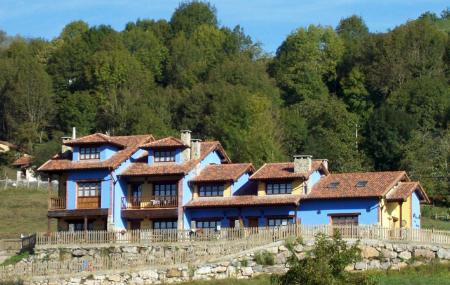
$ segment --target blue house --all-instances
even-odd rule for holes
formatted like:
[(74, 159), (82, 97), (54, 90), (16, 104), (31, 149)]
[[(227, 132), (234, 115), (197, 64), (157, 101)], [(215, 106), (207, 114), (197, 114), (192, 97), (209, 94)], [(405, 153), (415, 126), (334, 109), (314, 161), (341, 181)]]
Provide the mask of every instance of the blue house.
[(48, 218), (58, 220), (58, 230), (117, 230), (140, 229), (184, 229), (201, 228), (282, 226), (290, 223), (313, 224), (376, 224), (388, 227), (420, 227), (420, 203), (429, 201), (419, 182), (411, 182), (404, 171), (331, 174), (328, 168), (328, 161), (324, 159), (315, 159), (307, 155), (294, 156), (293, 162), (267, 163), (257, 170), (249, 163), (232, 163), (219, 141), (204, 141), (192, 139), (190, 131), (181, 131), (181, 138), (169, 137), (156, 140), (150, 135), (128, 136), (110, 136), (99, 133), (79, 138), (64, 138), (62, 151), (40, 167), (39, 170), (59, 179), (58, 189), (52, 193), (49, 203)]

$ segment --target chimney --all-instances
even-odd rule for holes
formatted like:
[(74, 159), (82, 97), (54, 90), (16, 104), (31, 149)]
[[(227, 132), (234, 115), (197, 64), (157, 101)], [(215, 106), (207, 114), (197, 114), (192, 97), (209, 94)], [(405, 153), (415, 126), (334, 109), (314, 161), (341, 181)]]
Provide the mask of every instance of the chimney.
[(71, 140), (72, 138), (73, 137), (65, 136), (60, 138), (62, 139), (61, 154), (62, 152), (62, 154), (66, 152), (66, 151), (70, 151), (73, 149), (70, 147), (65, 145), (65, 143)]
[(312, 168), (312, 156), (310, 155), (294, 155), (294, 172), (297, 173), (305, 173), (309, 172)]
[(199, 139), (192, 139), (191, 142), (191, 159), (198, 159), (200, 158), (201, 150), (201, 140)]
[(76, 127), (73, 127), (72, 130), (72, 139), (76, 139)]
[(322, 159), (322, 163), (324, 166), (327, 171), (328, 169), (328, 159)]
[(186, 147), (185, 148), (182, 152), (181, 157), (182, 155), (182, 162), (186, 162), (190, 160), (191, 158), (191, 131), (189, 130), (181, 130), (181, 140)]

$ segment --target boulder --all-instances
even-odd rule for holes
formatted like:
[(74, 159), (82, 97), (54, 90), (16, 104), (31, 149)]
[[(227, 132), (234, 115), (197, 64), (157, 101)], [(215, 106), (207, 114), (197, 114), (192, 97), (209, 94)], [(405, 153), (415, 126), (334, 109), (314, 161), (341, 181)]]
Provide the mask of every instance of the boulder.
[(407, 251), (403, 251), (399, 253), (398, 256), (399, 258), (403, 260), (407, 260), (411, 259), (412, 255), (411, 252)]
[(435, 254), (434, 251), (426, 249), (415, 249), (414, 252), (414, 257), (421, 257), (427, 259), (431, 259), (435, 258)]
[(169, 278), (180, 277), (182, 276), (182, 272), (176, 268), (170, 268), (172, 269), (168, 269), (166, 273), (166, 277)]
[(397, 257), (397, 253), (395, 251), (388, 249), (381, 249), (381, 256), (385, 257), (383, 258), (393, 259)]
[(195, 271), (195, 275), (203, 275), (210, 274), (211, 272), (211, 267), (209, 266), (203, 266), (201, 267)]
[(253, 272), (253, 271), (252, 267), (245, 267), (241, 268), (242, 275), (245, 276), (252, 276)]
[(355, 265), (355, 270), (366, 270), (367, 268), (367, 263), (365, 262), (356, 262)]
[(364, 246), (361, 251), (361, 253), (362, 257), (367, 259), (377, 257), (379, 256), (379, 254), (378, 250), (373, 247), (369, 246)]
[(117, 274), (114, 274), (109, 276), (106, 278), (110, 281), (115, 282), (120, 282), (122, 280), (121, 276)]
[(72, 252), (72, 256), (77, 257), (81, 257), (87, 255), (88, 252), (84, 249), (83, 249), (77, 248), (79, 249), (74, 249)]
[(440, 248), (437, 252), (437, 257), (441, 259), (444, 259), (449, 260), (450, 258), (450, 250), (448, 249)]

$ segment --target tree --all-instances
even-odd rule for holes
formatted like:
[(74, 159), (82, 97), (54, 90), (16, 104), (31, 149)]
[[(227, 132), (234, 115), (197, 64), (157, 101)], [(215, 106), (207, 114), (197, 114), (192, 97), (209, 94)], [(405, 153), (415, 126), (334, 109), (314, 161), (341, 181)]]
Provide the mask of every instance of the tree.
[(217, 27), (218, 22), (217, 20), (215, 7), (208, 3), (197, 1), (190, 2), (182, 2), (175, 11), (171, 17), (170, 24), (173, 34), (178, 34), (176, 33), (182, 32), (189, 36), (201, 25), (207, 25)]
[(69, 133), (72, 127), (76, 127), (79, 134), (90, 134), (96, 130), (98, 99), (95, 93), (91, 93), (86, 91), (80, 91), (78, 92), (70, 93), (65, 96), (66, 98), (61, 106), (60, 111), (58, 114), (58, 121), (59, 121), (61, 130)]
[(349, 112), (357, 114), (360, 118), (360, 121), (366, 121), (370, 115), (373, 108), (373, 104), (371, 100), (370, 95), (365, 86), (365, 78), (363, 73), (358, 67), (354, 67), (349, 73), (340, 80), (341, 90), (342, 95), (344, 102), (347, 104)]
[(301, 28), (289, 35), (279, 48), (274, 59), (270, 69), (272, 74), (280, 87), (285, 93), (285, 98), (288, 104), (292, 104), (297, 103), (307, 98), (314, 99), (325, 98), (327, 93), (327, 84), (331, 84), (336, 77), (336, 67), (340, 60), (343, 52), (343, 44), (332, 28), (328, 27), (326, 28), (312, 25), (305, 29)]

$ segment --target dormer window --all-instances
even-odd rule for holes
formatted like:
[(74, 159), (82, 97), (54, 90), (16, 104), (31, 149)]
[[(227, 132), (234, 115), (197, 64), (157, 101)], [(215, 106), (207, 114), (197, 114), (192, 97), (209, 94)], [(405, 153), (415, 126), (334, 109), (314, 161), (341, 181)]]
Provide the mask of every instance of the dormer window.
[(365, 181), (358, 181), (356, 185), (356, 187), (361, 188), (366, 186), (368, 182), (369, 181), (363, 180)]
[(154, 153), (154, 161), (157, 162), (175, 162), (176, 152), (175, 150), (169, 151), (163, 151), (155, 150)]
[(292, 183), (288, 182), (284, 182), (286, 183), (267, 183), (266, 187), (266, 191), (267, 195), (287, 194), (291, 194), (292, 192)]
[(212, 197), (223, 196), (224, 189), (224, 185), (222, 184), (208, 184), (204, 185), (201, 185), (199, 188), (199, 196), (202, 197)]
[(334, 189), (338, 188), (338, 187), (340, 183), (336, 181), (335, 182), (331, 182), (328, 186), (328, 188)]
[(94, 147), (90, 146), (91, 147), (80, 147), (80, 160), (87, 160), (96, 159), (100, 159), (100, 150), (98, 147)]

